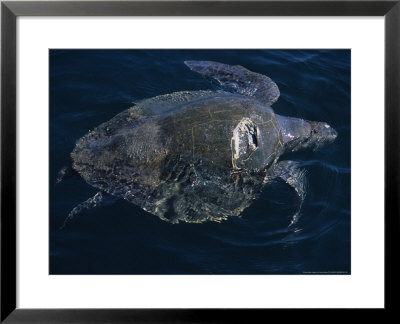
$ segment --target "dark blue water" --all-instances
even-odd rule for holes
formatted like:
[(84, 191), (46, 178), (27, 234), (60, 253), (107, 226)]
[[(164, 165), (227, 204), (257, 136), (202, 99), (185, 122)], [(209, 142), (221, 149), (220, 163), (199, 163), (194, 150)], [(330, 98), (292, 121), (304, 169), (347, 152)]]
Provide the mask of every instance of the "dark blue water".
[[(50, 274), (261, 274), (350, 273), (350, 50), (50, 50)], [(86, 212), (72, 219), (63, 230), (59, 229), (71, 209), (95, 194), (97, 190), (78, 177), (70, 177), (55, 185), (58, 171), (64, 166), (70, 165), (70, 154), (77, 140), (91, 129), (129, 107), (137, 100), (175, 91), (209, 89), (210, 83), (184, 66), (183, 60), (212, 60), (230, 64), (239, 64), (253, 71), (267, 75), (278, 84), (281, 94), (280, 99), (272, 107), (279, 114), (326, 122), (337, 130), (339, 136), (334, 143), (318, 150), (293, 153), (281, 158), (299, 161), (307, 173), (307, 193), (298, 222), (288, 227), (298, 202), (292, 190), (282, 183), (266, 186), (260, 198), (243, 213), (241, 218), (233, 217), (221, 223), (208, 222), (200, 224), (170, 224), (125, 201), (118, 201)]]

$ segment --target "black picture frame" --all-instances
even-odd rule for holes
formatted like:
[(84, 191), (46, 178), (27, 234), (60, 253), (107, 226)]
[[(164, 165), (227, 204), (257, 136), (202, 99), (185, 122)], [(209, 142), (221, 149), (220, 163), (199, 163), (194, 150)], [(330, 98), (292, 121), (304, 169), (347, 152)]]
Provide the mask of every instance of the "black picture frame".
[[(240, 309), (65, 309), (20, 309), (16, 307), (16, 166), (16, 44), (17, 39), (16, 20), (18, 16), (384, 16), (385, 22), (385, 186), (385, 310), (395, 310), (397, 305), (394, 295), (398, 286), (398, 271), (394, 264), (398, 255), (399, 239), (399, 154), (400, 52), (400, 0), (390, 1), (273, 1), (268, 1), (25, 1), (1, 1), (1, 8), (1, 316), (0, 321), (7, 323), (91, 323), (174, 322), (178, 323), (213, 322), (235, 322), (242, 316), (249, 318), (265, 318), (267, 309), (248, 310)], [(373, 156), (368, 163), (373, 163)]]

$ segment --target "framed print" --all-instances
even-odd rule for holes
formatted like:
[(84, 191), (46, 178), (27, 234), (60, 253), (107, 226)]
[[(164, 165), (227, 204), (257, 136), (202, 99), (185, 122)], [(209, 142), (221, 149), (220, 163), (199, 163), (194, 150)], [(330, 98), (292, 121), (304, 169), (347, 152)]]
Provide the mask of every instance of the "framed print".
[(41, 322), (232, 321), (240, 314), (247, 316), (272, 309), (355, 308), (393, 309), (391, 294), (397, 281), (392, 263), (398, 238), (398, 205), (399, 1), (209, 1), (128, 1), (124, 2), (6, 1), (2, 2), (2, 68), (1, 135), (2, 140), (1, 273), (1, 320), (10, 323), (37, 321)]

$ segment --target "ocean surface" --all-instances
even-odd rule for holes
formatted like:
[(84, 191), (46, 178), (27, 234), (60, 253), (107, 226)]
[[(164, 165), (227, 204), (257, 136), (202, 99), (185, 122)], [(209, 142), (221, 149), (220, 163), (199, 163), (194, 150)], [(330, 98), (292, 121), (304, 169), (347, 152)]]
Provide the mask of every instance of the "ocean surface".
[[(350, 151), (351, 128), (350, 83), (351, 50), (50, 50), (50, 134), (49, 138), (50, 156), (49, 184), (50, 188), (50, 244), (49, 248), (50, 274), (322, 274), (350, 274), (351, 266)], [(198, 74), (191, 71), (184, 64), (184, 60), (211, 60), (233, 65), (241, 65), (252, 71), (267, 75), (277, 83), (282, 95), (272, 107), (278, 114), (326, 122), (337, 130), (338, 136), (335, 142), (315, 151), (309, 150), (283, 155), (280, 160), (296, 160), (307, 172), (307, 194), (297, 221), (289, 227), (298, 202), (293, 190), (284, 183), (266, 185), (260, 197), (238, 217), (232, 217), (220, 223), (215, 222), (170, 224), (126, 201), (115, 201), (84, 212), (70, 220), (64, 228), (60, 228), (70, 211), (78, 204), (93, 196), (97, 191), (78, 176), (67, 177), (56, 185), (58, 172), (65, 166), (71, 166), (70, 154), (78, 139), (94, 128), (142, 99), (178, 91), (216, 88)]]

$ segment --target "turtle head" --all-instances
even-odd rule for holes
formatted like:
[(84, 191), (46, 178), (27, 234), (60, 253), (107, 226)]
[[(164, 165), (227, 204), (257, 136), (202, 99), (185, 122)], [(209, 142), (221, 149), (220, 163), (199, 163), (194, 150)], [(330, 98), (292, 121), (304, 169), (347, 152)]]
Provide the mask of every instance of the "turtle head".
[(320, 147), (333, 142), (337, 136), (336, 130), (326, 123), (322, 122), (309, 121), (297, 118), (287, 117), (276, 115), (278, 123), (279, 123), (286, 152), (290, 152), (308, 148), (316, 149)]
[(310, 146), (316, 149), (321, 146), (332, 143), (336, 138), (337, 136), (337, 131), (328, 124), (324, 122), (318, 122), (308, 121), (311, 127), (310, 135), (307, 141), (307, 147)]

